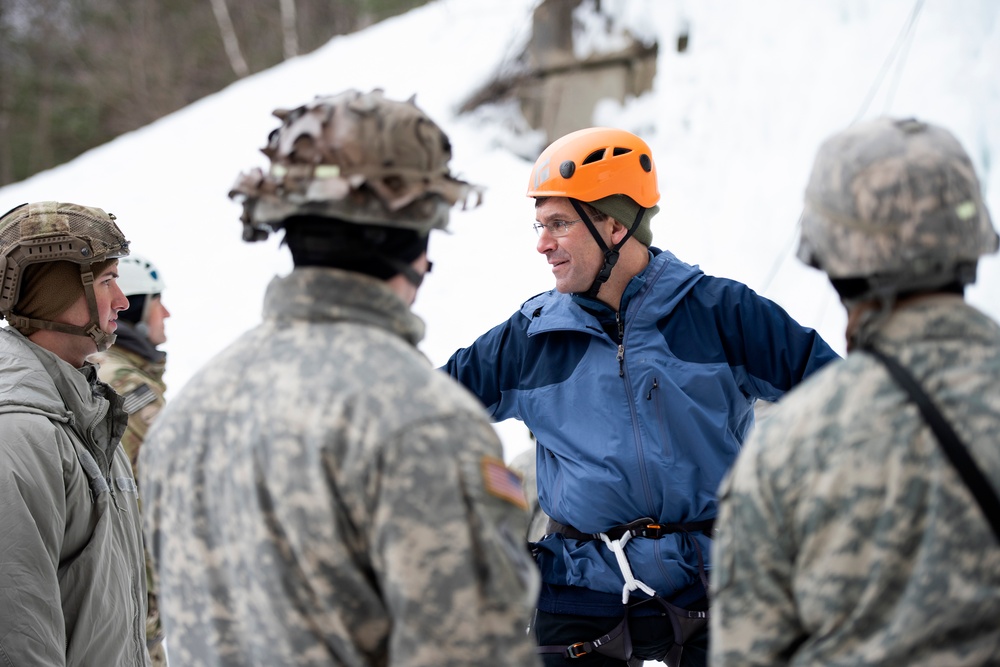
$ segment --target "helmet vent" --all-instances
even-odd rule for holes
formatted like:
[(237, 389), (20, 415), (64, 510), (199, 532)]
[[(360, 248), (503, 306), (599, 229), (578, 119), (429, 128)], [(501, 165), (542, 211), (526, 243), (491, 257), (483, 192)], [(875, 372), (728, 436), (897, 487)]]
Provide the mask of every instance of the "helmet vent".
[(632, 149), (625, 147), (615, 147), (613, 150), (613, 156), (618, 156), (630, 153)]
[(593, 163), (603, 159), (606, 149), (602, 148), (591, 153), (583, 160), (582, 164), (585, 165)]

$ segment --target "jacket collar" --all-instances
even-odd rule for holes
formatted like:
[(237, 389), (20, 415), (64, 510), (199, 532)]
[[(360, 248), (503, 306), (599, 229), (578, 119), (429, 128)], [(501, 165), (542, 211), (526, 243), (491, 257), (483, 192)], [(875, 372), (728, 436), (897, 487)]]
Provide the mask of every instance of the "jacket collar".
[(329, 268), (301, 267), (293, 270), (289, 275), (273, 279), (267, 289), (264, 302), (264, 317), (280, 320), (304, 320), (314, 322), (349, 322), (366, 324), (388, 330), (414, 345), (423, 339), (425, 328), (423, 321), (410, 311), (409, 307), (381, 280), (353, 272)]
[(53, 353), (35, 344), (13, 329), (6, 328), (0, 346), (0, 353), (10, 361), (0, 377), (0, 391), (7, 399), (2, 406), (3, 411), (10, 412), (37, 411), (56, 421), (67, 423), (92, 452), (103, 470), (108, 469), (115, 450), (125, 430), (128, 417), (121, 406), (122, 400), (109, 386), (98, 379), (96, 366), (87, 363), (80, 369), (76, 369)]
[(39, 354), (50, 354), (30, 341), (14, 328), (8, 326), (0, 330), (0, 365), (4, 369), (0, 374), (0, 412), (24, 412), (26, 407), (31, 411), (40, 413), (51, 419), (64, 422), (70, 421), (71, 415), (61, 398), (53, 380), (39, 358)]
[(89, 356), (87, 360), (99, 368), (106, 366), (114, 367), (115, 364), (120, 364), (137, 370), (152, 380), (162, 383), (166, 365), (166, 360), (152, 361), (138, 354), (118, 345), (117, 340), (115, 345), (105, 351)]
[[(671, 311), (704, 273), (696, 266), (688, 265), (675, 257), (671, 252), (650, 247), (651, 258), (645, 269), (631, 279), (623, 294), (621, 312), (632, 318), (655, 289), (659, 317)], [(552, 290), (533, 297), (522, 305), (520, 312), (532, 321), (527, 330), (529, 336), (553, 330), (573, 330), (599, 333), (603, 331), (600, 321), (601, 317), (614, 316), (614, 311), (605, 304), (577, 294), (563, 294)]]
[[(631, 278), (622, 295), (620, 308), (622, 312), (626, 311), (629, 302), (640, 290), (646, 284), (647, 276), (653, 264), (656, 256), (663, 252), (656, 248), (650, 248), (649, 253), (649, 260), (643, 270)], [(595, 298), (590, 297), (580, 293), (574, 293), (569, 296), (580, 307), (594, 313), (600, 318), (607, 316), (613, 316), (615, 312), (611, 307)]]
[(139, 333), (135, 325), (128, 321), (119, 319), (116, 331), (117, 338), (114, 345), (130, 352), (147, 361), (165, 365), (166, 353), (154, 347), (146, 336)]
[(914, 299), (896, 307), (886, 319), (879, 323), (873, 339), (876, 344), (880, 342), (893, 348), (927, 340), (963, 339), (969, 343), (995, 341), (997, 334), (998, 324), (964, 301), (961, 296), (949, 294), (935, 294)]

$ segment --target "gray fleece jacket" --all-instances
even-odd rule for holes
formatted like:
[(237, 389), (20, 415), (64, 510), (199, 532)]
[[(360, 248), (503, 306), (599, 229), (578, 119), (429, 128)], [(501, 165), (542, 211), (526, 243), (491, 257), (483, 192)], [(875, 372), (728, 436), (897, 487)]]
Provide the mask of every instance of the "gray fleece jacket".
[(119, 443), (127, 421), (120, 396), (96, 378), (96, 366), (77, 369), (8, 327), (0, 330), (0, 595), (0, 665), (141, 666), (150, 664), (145, 647), (145, 581), (141, 531), (136, 488), (128, 460)]

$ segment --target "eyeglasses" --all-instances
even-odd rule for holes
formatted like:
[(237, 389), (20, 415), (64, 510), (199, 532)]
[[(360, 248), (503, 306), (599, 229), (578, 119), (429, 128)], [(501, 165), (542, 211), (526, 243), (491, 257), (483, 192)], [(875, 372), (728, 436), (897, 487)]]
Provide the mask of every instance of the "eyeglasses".
[(553, 237), (557, 238), (566, 236), (569, 232), (572, 226), (581, 221), (580, 219), (570, 221), (556, 220), (546, 223), (534, 223), (533, 227), (537, 235), (541, 236), (543, 230), (546, 230)]

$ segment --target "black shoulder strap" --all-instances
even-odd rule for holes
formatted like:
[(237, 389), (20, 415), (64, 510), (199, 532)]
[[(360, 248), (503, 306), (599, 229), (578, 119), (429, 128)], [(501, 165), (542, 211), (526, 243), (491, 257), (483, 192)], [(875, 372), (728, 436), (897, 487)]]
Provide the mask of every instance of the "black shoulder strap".
[(980, 506), (991, 526), (998, 541), (1000, 541), (1000, 499), (950, 424), (935, 406), (916, 380), (896, 359), (872, 347), (868, 347), (864, 350), (880, 361), (887, 369), (895, 380), (910, 396), (920, 410), (923, 417), (935, 434), (946, 455), (960, 475)]

